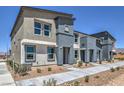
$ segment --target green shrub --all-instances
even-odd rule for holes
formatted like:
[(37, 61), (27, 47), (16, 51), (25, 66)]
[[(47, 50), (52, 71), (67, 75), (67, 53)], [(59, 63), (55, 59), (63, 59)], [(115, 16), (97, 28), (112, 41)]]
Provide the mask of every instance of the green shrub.
[(83, 62), (79, 61), (78, 63), (77, 61), (77, 66), (80, 67), (81, 67)]
[(99, 61), (99, 64), (102, 64), (102, 61)]
[(50, 67), (48, 67), (48, 71), (52, 71), (52, 68)]
[(115, 68), (112, 67), (110, 70), (112, 71), (110, 72), (115, 72)]
[(124, 60), (124, 58), (114, 58), (114, 59), (122, 61)]
[(37, 73), (41, 73), (41, 69), (38, 68), (37, 71)]
[(19, 65), (18, 73), (20, 76), (24, 76), (28, 74), (27, 72), (30, 71), (31, 68), (29, 69), (30, 66), (26, 65)]
[(84, 79), (85, 77), (85, 82), (89, 82), (89, 76), (85, 76)]
[(80, 82), (78, 81), (74, 81), (73, 86), (79, 86), (80, 84)]
[(89, 62), (85, 62), (85, 66), (88, 66)]
[(120, 69), (120, 67), (116, 67), (116, 70), (119, 71)]
[(100, 78), (100, 76), (96, 76), (93, 78), (97, 78), (95, 79)]
[(8, 65), (11, 67), (13, 67), (13, 61), (12, 60), (8, 60), (7, 62), (7, 66)]
[(52, 79), (47, 80), (49, 81), (43, 80), (43, 86), (56, 86), (57, 82), (57, 80), (56, 80), (52, 78)]

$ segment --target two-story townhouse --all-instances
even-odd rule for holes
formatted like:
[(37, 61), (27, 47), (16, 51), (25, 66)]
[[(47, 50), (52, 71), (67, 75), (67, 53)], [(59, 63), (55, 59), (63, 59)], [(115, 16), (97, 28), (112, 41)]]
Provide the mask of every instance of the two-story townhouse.
[(74, 19), (72, 14), (68, 14), (59, 12), (41, 9), (29, 7), (21, 7), (15, 23), (11, 33), (10, 35), (11, 37), (11, 42), (12, 56), (15, 62), (21, 64), (30, 64), (34, 66), (39, 65), (43, 65), (56, 64), (60, 65), (65, 64), (72, 64), (74, 60), (74, 51), (73, 46), (74, 42), (73, 31), (73, 23)]
[(72, 14), (70, 14), (59, 12), (48, 10), (41, 9), (29, 7), (21, 7), (15, 23), (11, 33), (10, 35), (11, 37), (11, 42), (12, 56), (15, 62), (21, 64), (31, 64), (32, 66), (43, 65), (58, 64), (56, 65), (71, 64), (75, 63), (75, 59), (76, 61), (89, 62), (95, 62), (105, 60), (112, 60), (113, 56), (113, 49), (115, 41), (116, 41), (114, 37), (106, 31), (90, 35), (81, 32), (75, 31), (74, 31), (73, 27), (74, 19)]
[(75, 40), (74, 48), (75, 50), (75, 59), (79, 61), (88, 62), (93, 62), (102, 61), (102, 45), (100, 44), (100, 40), (97, 38), (81, 32), (76, 32), (78, 31), (74, 32)]
[(113, 55), (115, 46), (116, 39), (107, 31), (105, 31), (101, 32), (94, 34), (90, 35), (100, 39), (102, 47), (102, 51), (103, 49), (102, 54), (103, 55), (102, 58), (103, 60), (107, 60), (108, 61), (113, 59)]

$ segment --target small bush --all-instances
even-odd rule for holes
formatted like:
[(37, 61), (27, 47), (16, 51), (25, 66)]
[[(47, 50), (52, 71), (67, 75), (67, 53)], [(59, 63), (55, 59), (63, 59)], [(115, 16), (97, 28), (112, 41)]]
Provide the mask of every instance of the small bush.
[(49, 81), (44, 80), (43, 82), (43, 86), (56, 86), (57, 82), (57, 80), (56, 80), (52, 78), (52, 79), (47, 80)]
[(52, 68), (50, 67), (48, 67), (48, 71), (52, 71)]
[(19, 67), (18, 72), (20, 76), (24, 76), (28, 74), (27, 72), (30, 71), (31, 67), (30, 70), (28, 65), (19, 65)]
[(102, 61), (99, 61), (99, 64), (102, 64)]
[(115, 69), (113, 67), (109, 70), (111, 70), (111, 72), (115, 72)]
[(95, 76), (96, 77), (93, 77), (97, 79), (101, 77), (99, 76)]
[(38, 68), (37, 71), (37, 73), (41, 73), (41, 69)]
[(77, 61), (77, 66), (80, 67), (81, 67), (83, 62), (79, 61), (78, 63)]
[(119, 71), (120, 69), (120, 67), (116, 67), (116, 70)]
[(85, 82), (89, 82), (89, 76), (85, 76)]
[(80, 82), (78, 81), (74, 81), (73, 86), (79, 86), (80, 84)]

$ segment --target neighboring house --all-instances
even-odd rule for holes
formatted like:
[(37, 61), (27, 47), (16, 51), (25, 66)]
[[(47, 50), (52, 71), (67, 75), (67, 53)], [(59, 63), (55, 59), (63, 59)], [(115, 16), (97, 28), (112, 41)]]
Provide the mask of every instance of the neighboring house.
[(94, 62), (102, 60), (102, 46), (99, 39), (95, 37), (91, 36), (87, 34), (76, 32), (74, 32), (75, 37), (75, 39), (76, 37), (74, 46), (75, 50), (75, 55), (76, 53), (75, 58), (80, 61), (82, 60), (84, 62)]
[[(15, 23), (11, 33), (10, 35), (11, 37), (11, 53), (13, 58), (16, 63), (23, 64), (30, 64), (34, 66), (41, 65), (45, 65), (56, 64), (60, 65), (67, 64), (72, 64), (77, 60), (81, 60), (87, 62), (94, 62), (99, 61), (105, 59), (107, 60), (109, 55), (105, 55), (105, 57), (103, 57), (105, 53), (104, 54), (105, 48), (102, 47), (108, 46), (106, 47), (107, 51), (111, 52), (112, 52), (112, 47), (111, 49), (110, 47), (110, 51), (108, 49), (109, 45), (108, 43), (104, 45), (101, 42), (101, 36), (96, 34), (92, 35), (85, 34), (80, 32), (74, 31), (73, 27), (74, 19), (72, 14), (63, 13), (54, 11), (41, 9), (28, 7), (21, 7)], [(112, 45), (113, 45), (115, 41), (109, 33), (108, 32), (109, 35), (105, 37), (108, 41), (107, 42), (112, 40)]]
[(103, 51), (102, 55), (102, 59), (105, 60), (112, 60), (113, 58), (113, 54), (115, 51), (114, 52), (115, 48), (115, 43), (116, 39), (109, 33), (106, 31), (98, 33), (90, 35), (100, 39), (102, 47), (102, 51)]

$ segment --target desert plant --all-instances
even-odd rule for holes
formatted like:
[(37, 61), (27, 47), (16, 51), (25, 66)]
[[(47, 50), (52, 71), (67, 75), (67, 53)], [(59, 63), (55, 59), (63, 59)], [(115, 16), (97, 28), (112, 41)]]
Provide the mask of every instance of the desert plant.
[(81, 67), (83, 62), (79, 61), (77, 63), (78, 68), (79, 67)]
[(43, 86), (56, 86), (57, 80), (56, 81), (53, 77), (52, 79), (47, 80), (49, 81), (43, 80)]
[(85, 82), (89, 82), (89, 76), (85, 76)]
[(101, 77), (99, 76), (95, 76), (96, 77), (93, 77), (97, 79)]
[(111, 63), (111, 60), (108, 60), (109, 63)]
[(112, 67), (110, 70), (112, 71), (110, 72), (115, 72), (115, 68)]
[(41, 69), (37, 68), (37, 73), (41, 73)]
[(74, 81), (73, 86), (79, 86), (80, 84), (80, 82), (78, 81)]
[(116, 67), (116, 70), (119, 71), (120, 69), (120, 67)]
[(99, 64), (102, 64), (102, 61), (99, 61)]
[(18, 72), (20, 76), (24, 76), (28, 74), (27, 72), (29, 71), (28, 65), (19, 65), (19, 67)]
[(50, 67), (48, 67), (48, 71), (52, 71), (52, 68)]
[(85, 62), (85, 66), (88, 66), (89, 63), (87, 62)]

